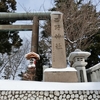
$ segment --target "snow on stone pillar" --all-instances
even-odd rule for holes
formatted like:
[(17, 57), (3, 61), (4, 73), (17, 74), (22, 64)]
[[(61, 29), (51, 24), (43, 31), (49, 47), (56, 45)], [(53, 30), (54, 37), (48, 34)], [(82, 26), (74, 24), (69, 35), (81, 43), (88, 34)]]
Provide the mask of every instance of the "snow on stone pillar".
[(54, 12), (52, 13), (51, 14), (51, 29), (52, 45), (52, 67), (50, 68), (46, 68), (44, 71), (44, 81), (53, 82), (77, 82), (78, 80), (77, 76), (77, 72), (76, 69), (72, 68), (69, 69), (68, 67), (67, 69), (66, 58), (65, 44), (64, 35), (63, 18), (63, 14), (60, 12)]
[(43, 82), (45, 77), (44, 73), (45, 69), (49, 68), (49, 66), (44, 65), (43, 68)]
[(91, 53), (82, 51), (80, 49), (76, 49), (74, 52), (70, 53), (69, 58), (69, 62), (73, 63), (72, 64), (72, 68), (73, 67), (78, 71), (77, 75), (78, 73), (78, 78), (79, 82), (87, 82), (87, 78), (85, 66), (87, 65), (87, 62), (84, 61), (91, 55)]

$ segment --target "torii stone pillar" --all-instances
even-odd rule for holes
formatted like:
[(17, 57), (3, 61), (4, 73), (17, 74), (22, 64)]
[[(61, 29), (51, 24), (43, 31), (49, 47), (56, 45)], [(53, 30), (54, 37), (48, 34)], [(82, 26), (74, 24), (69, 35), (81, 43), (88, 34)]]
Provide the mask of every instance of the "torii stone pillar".
[(39, 28), (39, 20), (37, 16), (34, 16), (33, 19), (33, 26), (32, 33), (31, 46), (31, 51), (38, 53), (38, 42)]
[(63, 21), (63, 14), (59, 12), (57, 14), (57, 12), (55, 13), (51, 13), (51, 27), (52, 43), (52, 68), (48, 68), (44, 70), (44, 78), (43, 76), (44, 81), (55, 82), (76, 82), (78, 81), (77, 76), (76, 70), (73, 68), (67, 68), (66, 62), (66, 58), (65, 45), (64, 36)]

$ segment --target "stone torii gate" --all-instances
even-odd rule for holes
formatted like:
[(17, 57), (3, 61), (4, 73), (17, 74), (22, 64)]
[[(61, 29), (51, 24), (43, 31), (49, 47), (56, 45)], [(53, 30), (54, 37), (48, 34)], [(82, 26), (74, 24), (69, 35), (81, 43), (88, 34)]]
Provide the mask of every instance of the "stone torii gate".
[[(39, 20), (45, 20), (49, 18), (51, 18), (51, 29), (52, 45), (52, 67), (54, 70), (50, 70), (48, 72), (48, 70), (44, 72), (44, 81), (54, 81), (59, 82), (57, 81), (62, 82), (75, 82), (77, 81), (77, 77), (76, 70), (72, 71), (71, 69), (70, 73), (67, 69), (66, 71), (67, 64), (66, 66), (66, 58), (65, 45), (64, 36), (63, 19), (63, 14), (60, 12), (53, 12), (50, 11), (46, 12), (41, 12), (25, 13), (0, 13), (0, 20), (33, 20), (33, 25), (0, 25), (0, 31), (4, 31), (8, 30), (9, 31), (14, 30), (18, 30), (18, 31), (22, 30), (24, 31), (28, 30), (32, 30), (31, 51), (36, 52), (37, 54), (38, 50), (38, 37), (39, 33), (38, 35), (39, 29)], [(56, 70), (54, 69), (58, 69), (58, 70)], [(62, 70), (59, 69), (64, 69)]]
[(33, 25), (0, 25), (0, 31), (31, 31), (32, 29), (32, 34), (31, 47), (31, 51), (33, 51), (37, 53), (38, 51), (38, 39), (39, 25), (39, 20), (47, 20), (45, 19), (50, 18), (50, 13), (52, 12), (35, 12), (31, 13), (0, 13), (0, 20), (11, 20), (9, 21), (13, 20), (11, 21), (15, 20), (14, 21), (18, 20), (16, 21), (21, 20), (19, 21), (24, 20), (33, 20)]
[[(25, 13), (0, 13), (0, 20), (18, 20), (16, 21), (21, 20), (33, 20), (33, 25), (0, 25), (0, 31), (25, 31), (32, 30), (31, 51), (33, 51), (37, 53), (38, 49), (37, 45), (38, 46), (39, 25), (39, 20), (45, 20), (49, 18), (50, 19), (51, 17), (51, 30), (52, 34), (51, 32), (52, 38), (52, 48), (53, 50), (52, 55), (52, 59), (54, 60), (52, 60), (54, 67), (60, 68), (60, 67), (64, 68), (66, 65), (65, 47), (64, 38), (63, 26), (62, 13), (60, 12), (54, 12), (49, 11), (45, 12), (41, 12)], [(56, 66), (56, 58), (58, 63), (59, 61), (60, 62), (59, 66), (58, 64)], [(59, 52), (56, 52), (56, 50), (59, 50)], [(61, 61), (62, 58), (62, 63)]]

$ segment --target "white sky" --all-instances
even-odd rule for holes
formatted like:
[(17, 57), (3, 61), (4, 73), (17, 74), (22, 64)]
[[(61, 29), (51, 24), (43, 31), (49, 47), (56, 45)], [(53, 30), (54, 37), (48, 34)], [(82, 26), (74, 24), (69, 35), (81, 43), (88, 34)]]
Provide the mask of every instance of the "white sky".
[[(17, 11), (15, 12), (26, 12), (41, 11), (48, 11), (48, 9), (53, 7), (54, 5), (54, 0), (16, 0), (17, 4)], [(31, 32), (27, 31), (22, 31), (21, 33), (20, 31), (20, 35), (23, 39), (23, 37), (28, 37), (26, 38), (31, 39), (31, 33), (33, 32), (29, 31)], [(90, 0), (95, 4), (97, 4), (97, 11), (99, 11), (100, 9), (100, 5), (99, 7), (100, 3), (100, 2), (98, 3), (99, 0)], [(31, 22), (23, 21), (25, 22), (20, 21), (22, 22), (17, 22), (18, 25), (19, 23), (22, 24), (29, 24), (33, 22), (29, 21)], [(84, 0), (87, 1), (89, 0)]]
[[(27, 12), (40, 11), (48, 11), (48, 9), (53, 7), (54, 5), (53, 1), (55, 0), (16, 0), (17, 4), (17, 11), (15, 12)], [(31, 35), (32, 31), (22, 31), (21, 30), (20, 35), (23, 39), (23, 37), (28, 37), (26, 38), (31, 39)], [(17, 24), (30, 24), (33, 22), (31, 21), (23, 21), (19, 22), (19, 21), (15, 23)]]
[(43, 10), (47, 11), (49, 7), (50, 9), (53, 5), (53, 1), (55, 0), (16, 0), (17, 2), (17, 11), (20, 12), (24, 12), (29, 11), (27, 12), (40, 11), (45, 11)]

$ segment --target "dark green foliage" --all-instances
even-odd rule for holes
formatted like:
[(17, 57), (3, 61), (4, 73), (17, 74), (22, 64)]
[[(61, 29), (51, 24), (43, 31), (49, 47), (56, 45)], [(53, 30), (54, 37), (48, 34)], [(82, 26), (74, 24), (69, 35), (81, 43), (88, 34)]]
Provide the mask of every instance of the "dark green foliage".
[(22, 40), (18, 34), (18, 32), (12, 32), (11, 34), (10, 32), (10, 37), (12, 44), (15, 48), (19, 48), (22, 44)]
[(18, 48), (22, 45), (21, 41), (22, 43), (22, 40), (17, 33), (13, 32), (14, 33), (9, 33), (3, 32), (1, 33), (0, 34), (0, 53), (5, 54), (3, 53), (8, 53), (8, 55), (11, 51), (12, 46), (16, 48)]
[(16, 9), (16, 1), (14, 0), (0, 0), (0, 12), (14, 12)]
[[(37, 65), (36, 65), (36, 79), (35, 79), (36, 81), (42, 81), (43, 78), (43, 65), (49, 65), (49, 60), (48, 57), (46, 56), (46, 51), (45, 51), (46, 45), (45, 42), (42, 42), (41, 40), (39, 44), (41, 45), (39, 46), (39, 51), (38, 51), (40, 56), (40, 60), (37, 61)], [(43, 46), (41, 47), (41, 46)], [(45, 48), (44, 47), (45, 47)], [(44, 49), (44, 50), (43, 49)], [(47, 50), (47, 49), (46, 49)]]
[(91, 56), (89, 57), (87, 61), (88, 63), (89, 64), (85, 67), (88, 68), (94, 66), (94, 65), (99, 63), (100, 61), (100, 29), (97, 34), (92, 37), (91, 39), (93, 39), (93, 41), (90, 45), (86, 50), (90, 52), (91, 52)]
[(43, 65), (45, 65), (45, 59), (44, 61), (45, 56), (44, 58), (45, 55), (41, 56), (40, 55), (40, 59), (37, 63), (36, 72), (36, 79), (34, 80), (38, 81), (42, 81), (43, 77)]
[[(0, 31), (0, 53), (4, 54), (5, 53), (10, 54), (12, 47), (12, 46), (16, 48), (19, 48), (22, 44), (22, 40), (18, 34), (19, 33), (14, 31), (12, 32), (7, 32), (9, 31), (3, 32), (5, 31)], [(10, 12), (14, 13), (16, 9), (16, 1), (14, 0), (1, 0), (0, 3), (0, 12)], [(5, 25), (8, 24), (6, 25), (11, 24), (15, 21), (1, 20), (0, 21), (1, 26), (2, 25)]]

